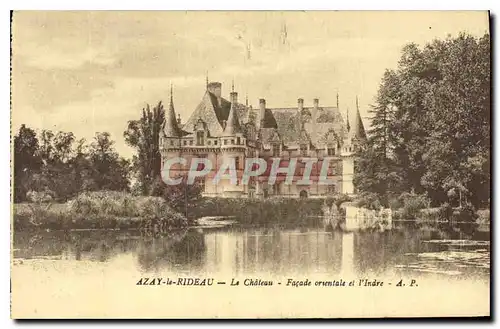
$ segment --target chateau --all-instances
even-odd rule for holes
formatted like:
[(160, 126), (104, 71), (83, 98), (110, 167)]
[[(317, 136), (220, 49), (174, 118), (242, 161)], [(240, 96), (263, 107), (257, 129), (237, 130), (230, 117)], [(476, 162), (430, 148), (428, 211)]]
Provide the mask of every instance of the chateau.
[[(306, 107), (302, 98), (298, 99), (297, 108), (267, 108), (265, 99), (260, 99), (258, 109), (238, 101), (238, 96), (233, 87), (228, 100), (222, 97), (222, 84), (218, 82), (207, 83), (206, 90), (199, 104), (184, 125), (176, 115), (171, 92), (169, 107), (166, 111), (160, 138), (160, 147), (163, 164), (167, 158), (180, 157), (187, 159), (187, 165), (172, 166), (170, 170), (171, 176), (185, 176), (190, 169), (189, 161), (193, 158), (207, 157), (214, 165), (211, 172), (201, 180), (204, 197), (245, 197), (252, 198), (283, 197), (322, 198), (339, 193), (353, 194), (354, 154), (359, 144), (366, 136), (356, 99), (356, 111), (353, 122), (349, 122), (348, 114), (345, 121), (340, 114), (337, 95), (337, 105), (333, 107), (320, 106), (318, 99), (313, 99), (313, 107)], [(267, 179), (273, 158), (281, 158), (279, 167), (287, 167), (290, 160), (296, 158), (297, 162), (292, 184), (284, 184), (285, 177), (279, 175), (274, 184), (269, 184)], [(250, 180), (249, 184), (240, 184), (246, 158), (259, 157), (269, 163), (267, 171), (263, 175)], [(223, 180), (216, 184), (211, 179), (226, 158), (234, 158), (238, 177), (235, 185), (229, 180)], [(303, 185), (299, 182), (303, 176), (307, 159), (319, 160), (313, 165), (310, 177), (312, 184)], [(334, 184), (324, 185), (318, 180), (323, 160), (329, 162), (327, 177)]]

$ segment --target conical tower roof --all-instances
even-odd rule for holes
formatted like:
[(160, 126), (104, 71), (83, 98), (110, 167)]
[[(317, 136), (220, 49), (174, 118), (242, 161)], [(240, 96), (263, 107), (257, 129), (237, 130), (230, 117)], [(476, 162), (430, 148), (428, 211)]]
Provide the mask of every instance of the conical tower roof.
[(173, 96), (172, 85), (171, 87), (171, 91), (169, 107), (165, 114), (165, 119), (163, 128), (165, 136), (170, 137), (180, 137), (181, 135), (181, 131), (178, 125), (178, 124), (174, 107), (173, 102)]
[(351, 139), (355, 138), (359, 140), (364, 139), (366, 138), (366, 134), (359, 110), (358, 99), (356, 96), (356, 112), (353, 124), (350, 130), (349, 134), (351, 138)]
[(234, 102), (233, 103), (232, 101), (230, 110), (226, 124), (223, 134), (223, 136), (230, 136), (235, 134), (236, 133), (240, 133), (242, 132), (238, 117), (237, 111)]

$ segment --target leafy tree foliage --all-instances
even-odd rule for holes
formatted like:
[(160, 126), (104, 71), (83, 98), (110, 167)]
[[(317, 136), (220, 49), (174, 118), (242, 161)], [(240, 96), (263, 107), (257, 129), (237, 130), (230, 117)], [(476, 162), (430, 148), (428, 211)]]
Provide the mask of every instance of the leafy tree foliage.
[(483, 206), (489, 203), (490, 179), (490, 37), (487, 33), (480, 39), (461, 33), (458, 37), (434, 41), (421, 48), (414, 44), (405, 45), (397, 70), (389, 70), (384, 74), (373, 109), (373, 119), (368, 141), (359, 154), (356, 164), (357, 176), (355, 183), (358, 190), (380, 194), (387, 200), (390, 194), (398, 195), (404, 192), (426, 193), (436, 204), (452, 201), (451, 196), (459, 201), (454, 203), (470, 202), (476, 206)]
[(14, 191), (14, 202), (28, 201), (27, 197), (30, 191), (47, 193), (57, 201), (64, 201), (83, 191), (93, 191), (102, 189), (113, 190), (128, 190), (129, 161), (119, 157), (113, 148), (113, 144), (108, 133), (98, 133), (91, 144), (87, 145), (84, 139), (77, 140), (72, 132), (59, 132), (55, 133), (49, 130), (43, 130), (37, 135), (34, 130), (22, 125), (14, 138), (14, 175), (13, 179)]
[(128, 145), (136, 149), (137, 154), (133, 159), (133, 167), (137, 181), (137, 189), (140, 194), (145, 195), (150, 195), (154, 194), (152, 189), (156, 179), (160, 176), (161, 166), (161, 159), (159, 143), (159, 136), (165, 117), (165, 109), (160, 101), (156, 106), (152, 108), (148, 105), (142, 111), (141, 117), (137, 120), (132, 120), (128, 122), (127, 130), (124, 133), (125, 140)]

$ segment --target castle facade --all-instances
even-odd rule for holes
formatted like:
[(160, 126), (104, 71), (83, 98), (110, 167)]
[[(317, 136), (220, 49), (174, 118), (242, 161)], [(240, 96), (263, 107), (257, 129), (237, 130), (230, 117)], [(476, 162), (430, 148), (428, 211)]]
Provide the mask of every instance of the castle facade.
[[(238, 95), (233, 88), (228, 100), (222, 97), (222, 84), (218, 82), (207, 83), (207, 87), (201, 100), (187, 121), (183, 124), (175, 112), (172, 94), (160, 135), (160, 147), (162, 158), (162, 166), (169, 158), (180, 157), (186, 159), (186, 164), (178, 164), (169, 168), (171, 176), (186, 176), (190, 169), (190, 160), (194, 158), (207, 158), (214, 165), (210, 172), (200, 180), (205, 197), (232, 197), (255, 198), (281, 197), (292, 198), (322, 198), (340, 193), (353, 194), (354, 154), (359, 144), (366, 136), (356, 99), (356, 112), (352, 122), (340, 114), (337, 95), (337, 106), (321, 107), (318, 99), (313, 99), (313, 107), (305, 107), (303, 99), (299, 98), (295, 108), (267, 108), (265, 99), (260, 99), (258, 109), (238, 102)], [(268, 164), (266, 172), (257, 177), (252, 177), (248, 184), (241, 184), (246, 158), (263, 158)], [(279, 167), (287, 167), (291, 160), (297, 161), (291, 184), (286, 184), (285, 175), (280, 174), (273, 183), (269, 183), (269, 171), (274, 158), (280, 158)], [(224, 161), (230, 158), (234, 158), (238, 181), (222, 180), (214, 183), (213, 178)], [(323, 184), (320, 178), (320, 172), (324, 161), (328, 162), (327, 178), (331, 183)], [(304, 171), (310, 171), (310, 184), (304, 184), (300, 182), (304, 175)], [(315, 159), (312, 168), (308, 168), (307, 162)]]

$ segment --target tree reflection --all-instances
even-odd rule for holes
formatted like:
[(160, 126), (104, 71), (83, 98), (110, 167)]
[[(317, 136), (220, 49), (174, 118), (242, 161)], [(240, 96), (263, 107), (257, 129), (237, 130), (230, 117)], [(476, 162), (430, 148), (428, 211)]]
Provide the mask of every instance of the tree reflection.
[(139, 265), (143, 271), (150, 271), (163, 269), (167, 269), (179, 271), (187, 271), (196, 270), (202, 268), (204, 262), (206, 249), (203, 233), (193, 230), (183, 230), (170, 233), (166, 235), (151, 237), (142, 237), (139, 241), (137, 251), (137, 257)]

